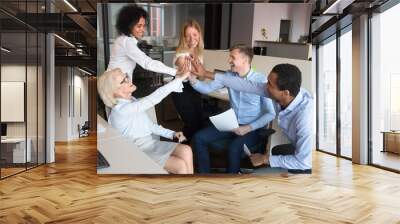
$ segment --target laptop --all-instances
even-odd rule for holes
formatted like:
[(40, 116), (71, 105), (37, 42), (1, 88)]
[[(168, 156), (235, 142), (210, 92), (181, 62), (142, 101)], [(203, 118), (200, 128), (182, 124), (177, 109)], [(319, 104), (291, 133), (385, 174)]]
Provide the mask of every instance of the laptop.
[(110, 166), (108, 162), (105, 158), (101, 153), (101, 152), (97, 150), (97, 169), (101, 169), (106, 168)]

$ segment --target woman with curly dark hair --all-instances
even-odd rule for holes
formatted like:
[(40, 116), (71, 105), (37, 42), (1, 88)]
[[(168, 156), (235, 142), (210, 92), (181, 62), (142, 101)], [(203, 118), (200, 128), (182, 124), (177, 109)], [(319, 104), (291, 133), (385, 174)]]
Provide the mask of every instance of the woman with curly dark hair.
[[(131, 78), (133, 71), (137, 64), (138, 64), (145, 69), (155, 72), (167, 74), (174, 76), (177, 74), (182, 74), (188, 71), (179, 70), (169, 67), (158, 61), (151, 58), (138, 48), (137, 43), (143, 37), (146, 27), (147, 12), (142, 8), (134, 4), (130, 4), (123, 7), (119, 12), (117, 16), (116, 28), (120, 36), (115, 39), (112, 49), (109, 64), (107, 70), (111, 70), (117, 68), (119, 68)], [(186, 60), (185, 64), (189, 65), (189, 60)]]

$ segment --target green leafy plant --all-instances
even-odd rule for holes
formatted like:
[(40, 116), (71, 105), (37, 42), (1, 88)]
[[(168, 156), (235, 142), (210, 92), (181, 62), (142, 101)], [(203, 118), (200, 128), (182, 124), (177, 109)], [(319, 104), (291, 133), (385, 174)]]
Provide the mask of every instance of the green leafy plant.
[(267, 32), (266, 28), (262, 28), (261, 30), (261, 34), (265, 40), (266, 38), (267, 40)]

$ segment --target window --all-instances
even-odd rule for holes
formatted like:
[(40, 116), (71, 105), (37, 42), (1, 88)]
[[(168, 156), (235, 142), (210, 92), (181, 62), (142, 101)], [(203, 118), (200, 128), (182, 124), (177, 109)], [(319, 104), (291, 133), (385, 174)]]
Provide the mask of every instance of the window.
[(351, 25), (348, 28), (344, 30), (340, 37), (340, 154), (345, 157), (352, 158), (352, 93), (352, 38)]
[(149, 31), (150, 36), (162, 36), (164, 35), (162, 27), (163, 27), (162, 20), (163, 22), (163, 8), (159, 7), (150, 7), (150, 19), (149, 23), (150, 27), (150, 33)]
[[(398, 61), (398, 55), (400, 51), (400, 33), (397, 28), (400, 20), (400, 3), (379, 14), (374, 14), (371, 20), (371, 77), (370, 118), (371, 123), (370, 128), (372, 147), (372, 163), (376, 165), (387, 167), (393, 169), (400, 170), (400, 155), (387, 150), (385, 144), (388, 144), (384, 138), (385, 136), (384, 132), (389, 132), (394, 139), (400, 138), (400, 134), (390, 133), (393, 130), (400, 130), (400, 64)], [(400, 149), (400, 145), (396, 145), (394, 149)]]
[[(1, 100), (0, 110), (2, 115), (8, 115), (1, 117), (2, 134), (2, 138), (0, 146), (0, 178), (4, 178), (37, 166), (41, 164), (45, 163), (46, 154), (45, 149), (45, 113), (45, 100), (46, 90), (45, 81), (46, 39), (45, 34), (27, 26), (23, 23), (1, 12), (0, 17), (10, 22), (8, 23), (2, 23), (0, 31), (0, 82), (1, 98), (12, 95), (16, 96), (16, 101), (9, 101)], [(17, 2), (22, 14), (26, 12), (31, 13), (38, 13), (42, 10), (40, 6), (44, 5), (45, 1), (25, 2)], [(15, 2), (9, 2), (6, 4), (15, 4)], [(16, 110), (10, 110), (12, 106)]]
[(318, 143), (317, 148), (324, 151), (336, 154), (336, 115), (336, 97), (337, 93), (336, 88), (337, 77), (336, 70), (336, 40), (334, 36), (331, 40), (319, 46), (318, 51), (318, 125), (317, 141)]

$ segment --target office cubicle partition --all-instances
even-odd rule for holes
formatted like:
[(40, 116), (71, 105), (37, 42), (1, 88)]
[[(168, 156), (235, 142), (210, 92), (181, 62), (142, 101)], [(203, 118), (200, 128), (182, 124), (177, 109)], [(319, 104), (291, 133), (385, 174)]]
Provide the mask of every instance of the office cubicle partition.
[(45, 163), (45, 81), (45, 73), (46, 45), (45, 34), (23, 22), (23, 18), (29, 13), (36, 13), (43, 10), (44, 1), (29, 2), (25, 1), (18, 2), (19, 13), (15, 14), (7, 10), (7, 6), (12, 7), (11, 2), (3, 1), (0, 10), (0, 44), (1, 48), (0, 61), (0, 79), (1, 83), (0, 87), (1, 93), (0, 119), (2, 127), (2, 135), (0, 147), (0, 178), (2, 179), (27, 170), (39, 165)]

